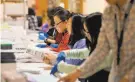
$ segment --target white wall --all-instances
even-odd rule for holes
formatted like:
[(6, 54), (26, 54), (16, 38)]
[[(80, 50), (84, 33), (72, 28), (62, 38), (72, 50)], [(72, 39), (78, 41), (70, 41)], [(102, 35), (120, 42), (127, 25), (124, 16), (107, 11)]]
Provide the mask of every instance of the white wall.
[(2, 22), (3, 16), (3, 6), (4, 5), (0, 4), (0, 24)]
[(28, 7), (32, 7), (32, 5), (33, 5), (37, 2), (34, 0), (27, 0), (28, 4)]
[(9, 14), (12, 15), (23, 15), (24, 13), (24, 8), (26, 13), (28, 12), (27, 8), (28, 9), (27, 5), (24, 6), (24, 3), (5, 3), (5, 15)]
[(84, 4), (83, 9), (83, 14), (91, 14), (89, 13), (100, 11), (98, 12), (103, 12), (105, 7), (107, 6), (106, 0), (84, 0), (83, 6)]

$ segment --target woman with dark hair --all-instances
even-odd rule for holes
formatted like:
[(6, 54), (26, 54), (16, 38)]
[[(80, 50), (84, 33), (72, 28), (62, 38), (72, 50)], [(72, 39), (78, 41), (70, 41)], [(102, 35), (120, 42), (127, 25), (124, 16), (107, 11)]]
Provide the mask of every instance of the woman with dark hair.
[[(68, 46), (70, 35), (67, 30), (67, 21), (69, 18), (69, 13), (70, 15), (69, 11), (62, 9), (57, 8), (55, 9), (56, 13), (55, 11), (54, 17), (55, 25), (56, 30), (60, 33), (62, 33), (62, 38), (57, 48), (51, 48), (51, 51), (58, 52), (62, 51), (63, 50), (67, 50), (71, 48)], [(48, 62), (49, 57), (50, 59), (49, 54), (51, 53), (45, 53), (45, 57), (43, 59), (44, 62)], [(51, 54), (50, 56), (54, 56), (53, 57), (55, 56)], [(59, 11), (56, 11), (57, 9)]]
[[(68, 47), (69, 37), (70, 39), (70, 34), (68, 33), (66, 23), (67, 25), (68, 15), (70, 14), (69, 11), (62, 9), (58, 9), (60, 10), (56, 11), (54, 15), (53, 15), (55, 23), (55, 27), (58, 32), (61, 33), (62, 33), (62, 38), (58, 46), (58, 48), (52, 48), (52, 51), (59, 52), (63, 50), (71, 49)], [(58, 8), (54, 9), (57, 10), (57, 9)]]
[[(83, 25), (81, 21), (82, 20), (82, 16), (78, 15), (76, 15), (74, 16), (69, 19), (69, 24), (70, 22), (68, 29), (71, 29), (71, 33), (70, 40), (69, 44), (71, 48), (72, 49), (75, 43), (80, 40), (84, 38), (84, 34), (81, 32), (83, 28)], [(71, 21), (72, 21), (72, 22), (71, 23)]]
[(95, 48), (97, 43), (98, 37), (100, 30), (101, 25), (101, 21), (102, 17), (101, 19), (101, 13), (97, 13), (99, 12), (95, 13), (94, 13), (87, 16), (82, 20), (84, 23), (84, 32), (86, 36), (86, 43), (88, 48), (91, 48), (91, 53)]
[(60, 43), (60, 42), (62, 38), (62, 33), (59, 33), (54, 26), (54, 21), (53, 16), (56, 12), (56, 10), (60, 10), (64, 8), (58, 7), (54, 8), (48, 8), (47, 12), (47, 16), (48, 18), (47, 23), (42, 26), (42, 31), (44, 32), (41, 32), (41, 38), (39, 39), (43, 40), (44, 40), (44, 41), (47, 45), (48, 46), (55, 48), (57, 48), (59, 43)]
[[(83, 24), (81, 20), (82, 20), (82, 16), (80, 15), (76, 15), (78, 14), (74, 15), (73, 17), (69, 18), (68, 23), (68, 27), (70, 34), (71, 32), (69, 47), (70, 45), (71, 49), (81, 49), (86, 48), (86, 41), (84, 35), (81, 31), (83, 30)], [(51, 73), (51, 74), (55, 75), (56, 72), (60, 71), (62, 71), (57, 69), (57, 64), (58, 66), (59, 62), (63, 60), (64, 61), (68, 63), (69, 64), (74, 64), (72, 63), (76, 64), (75, 63), (77, 64), (82, 62), (79, 60), (69, 59), (65, 59), (66, 54), (72, 54), (72, 50), (66, 50), (68, 51), (63, 51), (59, 53), (57, 59), (56, 63), (53, 67)], [(89, 52), (88, 48), (87, 51), (88, 52)], [(71, 70), (69, 69), (68, 69), (66, 70)]]
[[(55, 8), (48, 8), (47, 13), (48, 20), (47, 21), (49, 30), (48, 30), (46, 34), (48, 37), (47, 39), (44, 39), (44, 42), (48, 44), (49, 45), (50, 45), (53, 47), (57, 47), (57, 46), (60, 42), (60, 41), (62, 38), (62, 34), (58, 33), (58, 32), (54, 26), (54, 22), (53, 15), (55, 12), (54, 13)], [(54, 46), (51, 45), (56, 45)], [(58, 38), (58, 39), (57, 40), (57, 38)]]
[[(100, 30), (102, 18), (102, 14), (100, 13), (93, 13), (87, 16), (83, 19), (84, 25), (84, 31), (86, 38), (86, 44), (88, 49), (89, 47), (90, 53), (87, 54), (91, 54), (94, 50), (96, 47), (98, 37)], [(75, 67), (67, 73), (70, 73), (66, 76), (60, 79), (59, 82), (61, 81), (66, 82), (75, 82), (76, 79), (79, 78), (79, 75), (75, 74), (75, 73), (79, 72), (75, 70), (80, 66), (77, 67)], [(82, 78), (83, 79), (79, 79), (83, 82), (88, 82), (86, 81), (92, 82), (90, 81), (94, 82), (97, 82), (97, 78), (99, 80), (98, 74), (93, 76), (89, 77), (89, 75), (85, 74), (87, 75), (83, 75)], [(71, 55), (73, 56), (69, 55), (71, 56), (65, 55), (68, 57), (66, 58), (77, 59), (85, 59), (89, 56), (87, 55), (88, 56), (79, 57), (84, 54), (79, 54), (81, 55), (77, 57), (77, 55)], [(100, 78), (101, 76), (100, 81), (105, 82), (107, 82), (106, 76), (101, 77), (102, 75), (103, 74), (99, 74)], [(98, 68), (96, 69), (100, 71), (102, 68), (102, 66), (98, 66), (100, 67), (96, 67)], [(62, 70), (62, 64), (58, 66), (59, 68), (57, 69), (60, 69), (61, 68)], [(90, 63), (92, 63), (91, 61)], [(65, 70), (67, 70), (66, 68)], [(76, 71), (73, 71), (74, 70)], [(75, 77), (77, 78), (74, 78)], [(88, 77), (90, 78), (87, 78)], [(87, 79), (84, 79), (85, 78)]]
[[(96, 47), (97, 42), (100, 30), (102, 17), (101, 18), (101, 13), (97, 13), (99, 12), (92, 14), (88, 15), (90, 16), (85, 17), (83, 21), (84, 23), (84, 32), (86, 36), (86, 43), (87, 47), (91, 49), (90, 54), (93, 52)], [(96, 82), (100, 80), (102, 82), (107, 82), (108, 80), (108, 78), (109, 72), (102, 70), (93, 75), (85, 79), (82, 79), (82, 82)]]

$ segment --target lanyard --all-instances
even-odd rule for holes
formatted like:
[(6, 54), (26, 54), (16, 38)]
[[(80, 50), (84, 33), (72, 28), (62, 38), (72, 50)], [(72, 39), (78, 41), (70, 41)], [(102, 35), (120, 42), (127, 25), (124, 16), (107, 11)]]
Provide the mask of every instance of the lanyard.
[[(117, 56), (117, 65), (119, 65), (120, 61), (120, 52), (123, 41), (123, 37), (124, 33), (127, 20), (130, 13), (130, 11), (132, 7), (134, 0), (131, 0), (126, 12), (124, 16), (124, 19), (122, 25), (121, 26), (122, 28), (119, 39), (117, 35), (118, 43), (117, 45), (118, 47), (117, 53), (118, 51)], [(115, 31), (118, 36), (118, 34), (117, 30), (118, 26), (117, 17), (115, 13)]]

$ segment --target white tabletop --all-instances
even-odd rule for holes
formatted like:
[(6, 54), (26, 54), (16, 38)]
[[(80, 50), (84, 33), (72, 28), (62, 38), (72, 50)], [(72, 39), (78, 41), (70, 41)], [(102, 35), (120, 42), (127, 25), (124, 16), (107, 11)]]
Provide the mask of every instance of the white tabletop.
[[(40, 72), (36, 74), (37, 73), (24, 72), (24, 73), (27, 77), (27, 79), (31, 82), (57, 82), (59, 78), (53, 77), (55, 76), (50, 75), (50, 70), (45, 70), (42, 68), (41, 67), (49, 66), (49, 65), (42, 63), (17, 63), (17, 66), (16, 66), (19, 71), (19, 67), (20, 69), (24, 69), (27, 70), (25, 69), (38, 71)], [(66, 74), (61, 74), (61, 76), (64, 76)], [(78, 82), (80, 81), (75, 81)]]

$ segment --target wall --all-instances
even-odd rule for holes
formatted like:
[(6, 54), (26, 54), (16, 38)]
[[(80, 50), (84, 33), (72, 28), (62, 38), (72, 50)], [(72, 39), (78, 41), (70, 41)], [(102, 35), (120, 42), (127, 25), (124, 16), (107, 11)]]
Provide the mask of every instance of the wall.
[(68, 9), (72, 12), (81, 13), (83, 13), (83, 4), (84, 0), (68, 0), (68, 5), (69, 5)]
[(28, 4), (28, 7), (33, 7), (31, 6), (35, 4), (35, 0), (27, 0)]
[(3, 4), (0, 4), (0, 24), (2, 22), (3, 18)]
[(106, 0), (84, 0), (83, 5), (83, 14), (91, 14), (89, 13), (100, 11), (98, 12), (103, 12), (105, 7), (107, 6)]
[(48, 0), (36, 0), (36, 14), (39, 16), (43, 16), (44, 14), (47, 10), (48, 4)]

